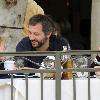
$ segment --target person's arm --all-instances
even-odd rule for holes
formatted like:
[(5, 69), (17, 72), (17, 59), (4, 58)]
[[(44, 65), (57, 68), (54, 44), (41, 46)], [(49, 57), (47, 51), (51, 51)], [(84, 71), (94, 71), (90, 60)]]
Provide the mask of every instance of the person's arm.
[[(17, 44), (16, 48), (16, 52), (20, 52), (31, 51), (31, 47), (28, 42), (29, 42), (27, 38), (24, 39)], [(41, 67), (39, 66), (34, 63), (33, 64), (32, 61), (34, 62), (33, 59), (32, 55), (30, 58), (30, 56), (26, 57), (27, 56), (24, 57), (19, 57), (19, 60), (21, 58), (23, 61), (24, 67), (35, 68), (37, 69)]]
[[(98, 71), (94, 73), (97, 75), (100, 75), (100, 71)], [(94, 68), (100, 68), (100, 66), (94, 66)]]
[[(99, 62), (100, 64), (100, 56), (99, 58), (98, 54), (91, 65), (91, 68), (97, 68), (97, 66), (100, 66), (98, 63)], [(91, 72), (90, 75), (92, 76), (96, 74), (95, 72)]]
[(17, 45), (16, 48), (16, 52), (22, 52), (27, 51), (31, 51), (32, 46), (31, 45), (30, 41), (28, 37), (23, 38)]
[(24, 51), (24, 47), (22, 43), (20, 42), (19, 42), (16, 47), (16, 52), (23, 52)]
[[(26, 51), (25, 44), (26, 43), (22, 40), (17, 44), (16, 48), (16, 52), (22, 52)], [(30, 63), (24, 59), (22, 58), (24, 57), (17, 57), (17, 59), (22, 59), (23, 61), (24, 67), (30, 67)], [(27, 57), (26, 57), (26, 58), (30, 59)]]

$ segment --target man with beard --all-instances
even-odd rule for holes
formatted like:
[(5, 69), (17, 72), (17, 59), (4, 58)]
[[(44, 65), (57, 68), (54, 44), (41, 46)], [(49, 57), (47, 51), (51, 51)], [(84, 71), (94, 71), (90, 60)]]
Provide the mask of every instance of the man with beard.
[[(17, 52), (30, 51), (61, 51), (63, 50), (63, 46), (66, 46), (68, 50), (70, 47), (68, 41), (62, 37), (58, 37), (56, 34), (57, 32), (54, 21), (48, 16), (46, 15), (37, 14), (39, 15), (34, 15), (34, 16), (30, 18), (28, 28), (28, 37), (23, 38), (18, 44), (17, 43), (16, 50)], [(24, 57), (23, 56), (24, 60), (24, 67), (38, 68), (41, 67), (36, 64), (36, 66), (32, 61), (36, 62), (37, 63), (41, 64), (41, 63), (45, 57), (46, 56), (37, 57), (39, 56), (33, 56), (29, 57), (26, 58)]]

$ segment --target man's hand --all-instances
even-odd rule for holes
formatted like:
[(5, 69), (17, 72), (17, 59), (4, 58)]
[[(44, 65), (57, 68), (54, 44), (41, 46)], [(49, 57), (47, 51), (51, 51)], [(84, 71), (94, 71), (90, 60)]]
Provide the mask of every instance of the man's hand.
[[(98, 71), (94, 73), (97, 75), (100, 75), (100, 71)], [(93, 68), (100, 68), (100, 66), (96, 66)]]

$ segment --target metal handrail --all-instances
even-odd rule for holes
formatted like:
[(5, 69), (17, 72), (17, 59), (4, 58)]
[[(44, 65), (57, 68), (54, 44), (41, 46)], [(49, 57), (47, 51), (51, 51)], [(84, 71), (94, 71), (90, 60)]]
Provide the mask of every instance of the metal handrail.
[[(56, 71), (56, 69), (26, 69), (28, 70), (24, 69), (26, 70), (0, 70), (0, 74), (12, 74), (25, 73), (55, 73)], [(100, 71), (100, 68), (83, 68), (79, 69), (73, 68), (69, 68), (67, 69), (63, 69), (58, 72), (95, 72)]]
[(54, 56), (59, 53), (61, 55), (65, 54), (76, 55), (85, 55), (83, 54), (87, 55), (96, 54), (100, 54), (100, 51), (94, 50), (71, 50), (69, 51), (32, 51), (18, 52), (0, 52), (0, 56), (48, 56), (46, 55), (50, 56), (48, 55)]
[[(78, 68), (80, 69), (75, 68), (61, 69), (61, 67), (60, 56), (65, 54), (72, 55), (87, 55), (96, 54), (100, 54), (100, 51), (84, 50), (72, 50), (68, 51), (65, 51), (67, 52), (61, 51), (45, 51), (45, 52), (43, 51), (39, 52), (41, 51), (36, 51), (20, 52), (2, 52), (1, 51), (0, 56), (55, 56), (55, 69), (33, 69), (29, 70), (31, 69), (27, 70), (0, 70), (0, 74), (11, 74), (11, 96), (13, 96), (13, 74), (24, 73), (26, 73), (26, 100), (28, 100), (28, 75), (27, 77), (28, 73), (40, 73), (42, 78), (41, 79), (41, 100), (43, 100), (43, 73), (55, 73), (56, 87), (56, 100), (61, 100), (61, 72), (74, 72), (72, 73), (77, 72), (89, 72), (87, 73), (93, 72), (100, 71), (100, 68)], [(74, 86), (73, 91), (74, 97), (73, 95), (73, 100), (76, 100), (76, 85), (75, 76), (73, 79), (73, 86)], [(90, 77), (88, 77), (88, 100), (91, 100), (90, 85)], [(13, 100), (13, 97), (11, 97), (11, 100)]]

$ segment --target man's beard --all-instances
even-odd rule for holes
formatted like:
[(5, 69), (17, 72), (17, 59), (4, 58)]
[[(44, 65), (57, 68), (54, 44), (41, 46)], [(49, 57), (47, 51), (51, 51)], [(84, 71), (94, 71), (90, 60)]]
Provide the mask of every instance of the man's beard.
[(42, 47), (46, 42), (48, 39), (45, 35), (45, 38), (43, 40), (39, 41), (36, 42), (38, 42), (38, 46), (37, 44), (36, 46), (32, 44), (33, 48), (37, 49), (38, 48)]

